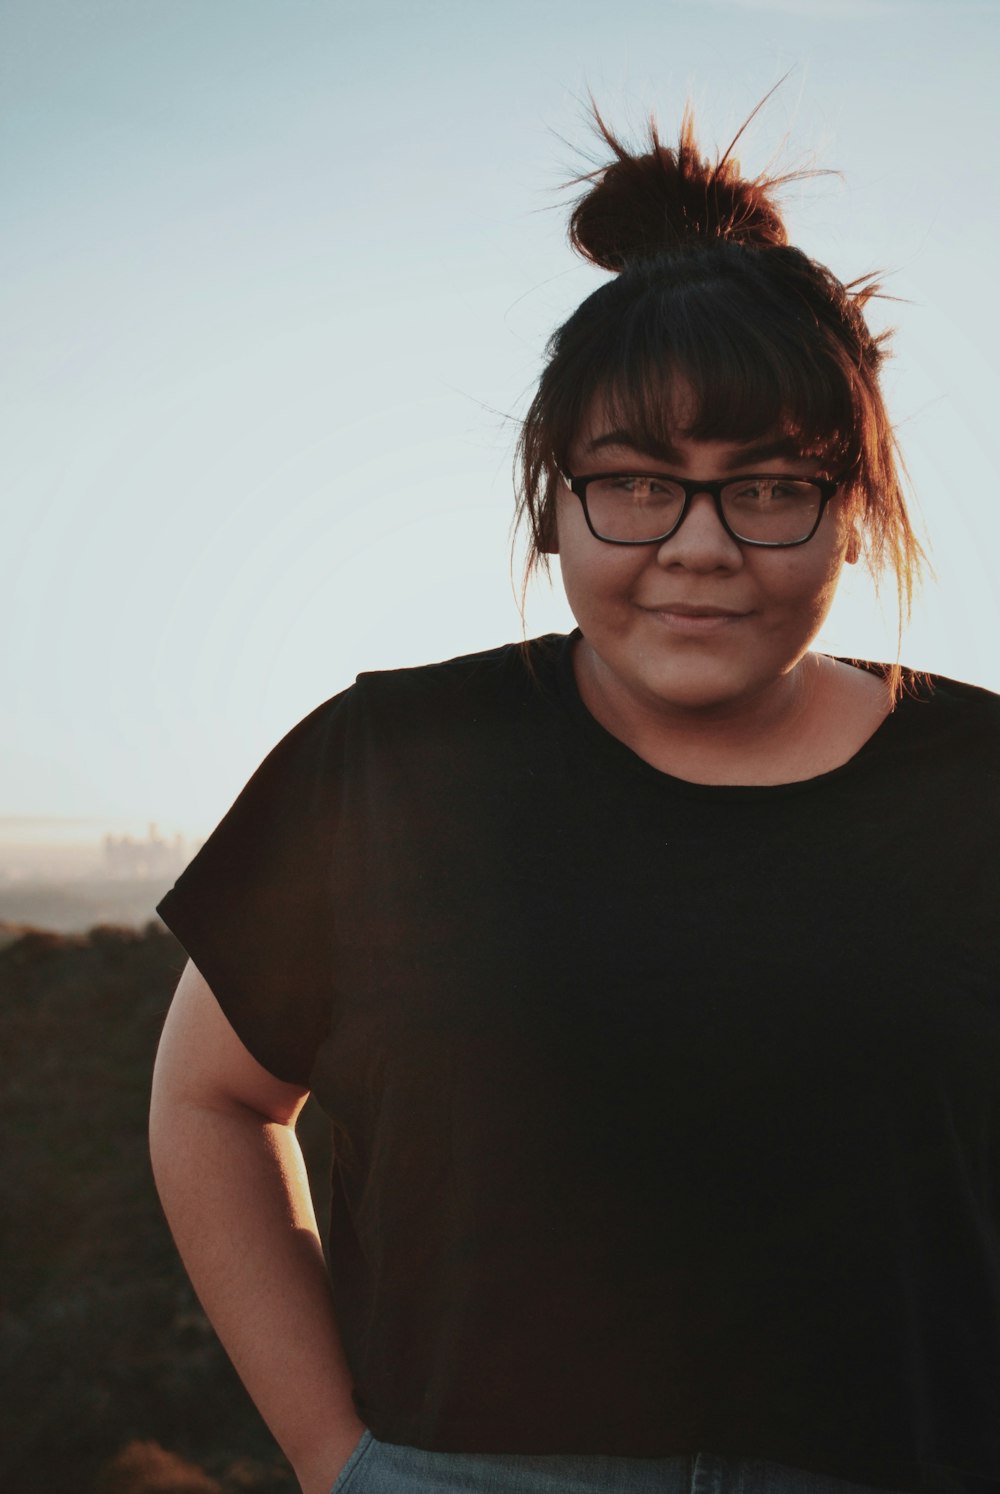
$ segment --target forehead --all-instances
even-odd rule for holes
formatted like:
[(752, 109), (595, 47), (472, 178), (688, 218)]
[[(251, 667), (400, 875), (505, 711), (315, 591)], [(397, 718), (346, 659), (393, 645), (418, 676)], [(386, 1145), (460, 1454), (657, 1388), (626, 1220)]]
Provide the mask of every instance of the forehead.
[(694, 437), (684, 426), (671, 426), (656, 432), (621, 425), (615, 412), (609, 410), (604, 401), (596, 402), (572, 443), (571, 463), (575, 472), (587, 470), (591, 464), (602, 466), (619, 461), (631, 464), (644, 460), (667, 464), (679, 472), (692, 468), (706, 475), (712, 471), (733, 471), (771, 462), (815, 462), (816, 454), (803, 449), (803, 443), (791, 433), (772, 429), (736, 439)]
[(696, 453), (731, 466), (766, 461), (829, 461), (835, 458), (841, 441), (832, 431), (821, 434), (804, 430), (794, 415), (745, 403), (742, 407), (696, 390), (692, 382), (677, 372), (654, 389), (648, 381), (624, 391), (598, 390), (587, 402), (571, 436), (568, 453), (571, 467), (581, 471), (580, 461), (599, 454), (603, 460), (619, 452), (631, 458), (645, 456), (661, 462), (682, 463)]

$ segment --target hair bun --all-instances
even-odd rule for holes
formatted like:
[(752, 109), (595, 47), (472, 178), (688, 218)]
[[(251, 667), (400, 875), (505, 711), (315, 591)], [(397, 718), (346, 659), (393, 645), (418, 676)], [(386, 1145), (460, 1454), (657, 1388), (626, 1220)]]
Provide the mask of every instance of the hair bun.
[(777, 188), (790, 178), (762, 176), (749, 181), (741, 176), (739, 162), (730, 155), (743, 129), (715, 165), (699, 154), (691, 110), (686, 108), (676, 149), (661, 144), (654, 119), (650, 121), (650, 150), (634, 155), (615, 137), (593, 105), (596, 126), (617, 159), (596, 171), (576, 180), (594, 183), (576, 205), (570, 219), (569, 236), (575, 250), (592, 262), (616, 273), (633, 261), (650, 258), (661, 251), (722, 240), (747, 246), (770, 247), (787, 244), (786, 229), (774, 199)]

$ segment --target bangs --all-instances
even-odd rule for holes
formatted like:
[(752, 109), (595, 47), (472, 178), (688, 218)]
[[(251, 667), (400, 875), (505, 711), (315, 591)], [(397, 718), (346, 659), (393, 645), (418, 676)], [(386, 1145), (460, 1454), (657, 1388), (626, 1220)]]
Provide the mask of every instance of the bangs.
[[(787, 300), (761, 295), (758, 285), (750, 298), (736, 281), (714, 276), (709, 283), (651, 287), (625, 307), (609, 305), (600, 336), (595, 338), (592, 319), (584, 357), (573, 359), (571, 346), (559, 350), (577, 364), (566, 383), (575, 390), (574, 409), (563, 407), (551, 433), (557, 462), (561, 465), (582, 424), (600, 399), (613, 429), (627, 431), (639, 449), (655, 452), (679, 435), (690, 439), (745, 443), (764, 436), (785, 437), (798, 452), (853, 466), (860, 453), (862, 417), (852, 368), (813, 317), (790, 310)], [(621, 280), (598, 291), (593, 299), (617, 290)], [(572, 320), (563, 330), (572, 346)]]

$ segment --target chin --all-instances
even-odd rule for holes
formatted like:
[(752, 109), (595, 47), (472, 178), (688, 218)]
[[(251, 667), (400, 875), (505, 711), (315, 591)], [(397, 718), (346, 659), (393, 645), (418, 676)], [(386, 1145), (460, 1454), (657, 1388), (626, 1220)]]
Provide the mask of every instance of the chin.
[(734, 706), (766, 693), (768, 685), (777, 681), (715, 666), (710, 661), (692, 660), (681, 665), (658, 671), (645, 682), (646, 691), (654, 703), (669, 710), (706, 711)]

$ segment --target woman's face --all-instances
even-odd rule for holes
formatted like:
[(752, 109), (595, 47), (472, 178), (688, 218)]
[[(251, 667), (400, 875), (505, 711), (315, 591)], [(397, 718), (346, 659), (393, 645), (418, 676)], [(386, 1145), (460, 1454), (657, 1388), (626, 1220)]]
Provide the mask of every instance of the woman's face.
[[(583, 636), (576, 662), (610, 709), (647, 715), (717, 715), (778, 701), (829, 610), (843, 563), (857, 559), (857, 546), (845, 499), (838, 494), (826, 507), (817, 532), (809, 542), (795, 547), (768, 549), (739, 544), (722, 528), (711, 496), (697, 493), (679, 530), (660, 544), (617, 546), (596, 539), (588, 529), (580, 500), (560, 483), (556, 513), (556, 533), (563, 580), (569, 604)], [(831, 475), (817, 458), (773, 454), (774, 443), (696, 442), (680, 436), (656, 455), (637, 449), (626, 433), (612, 431), (598, 406), (568, 454), (571, 474), (638, 471), (708, 479), (763, 471), (798, 476)]]

